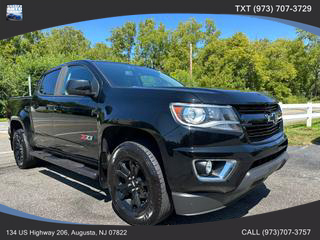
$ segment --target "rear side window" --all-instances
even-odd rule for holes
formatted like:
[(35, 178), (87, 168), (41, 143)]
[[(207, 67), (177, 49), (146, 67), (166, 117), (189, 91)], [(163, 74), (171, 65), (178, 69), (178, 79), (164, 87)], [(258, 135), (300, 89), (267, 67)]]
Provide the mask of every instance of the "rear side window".
[(55, 88), (60, 71), (61, 70), (57, 70), (52, 72), (51, 72), (44, 76), (43, 81), (42, 79), (41, 85), (39, 90), (41, 94), (48, 95), (54, 95)]

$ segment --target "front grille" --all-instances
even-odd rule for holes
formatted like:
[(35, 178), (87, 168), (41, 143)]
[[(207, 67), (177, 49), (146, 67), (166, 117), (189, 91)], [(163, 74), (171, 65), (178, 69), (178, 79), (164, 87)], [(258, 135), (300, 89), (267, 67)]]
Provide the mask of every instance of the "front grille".
[[(281, 132), (283, 124), (282, 119), (280, 119), (277, 123), (269, 122), (250, 122), (250, 119), (244, 126), (246, 130), (247, 134), (247, 135), (250, 141), (254, 142), (261, 141), (270, 137), (280, 132)], [(281, 109), (280, 108), (278, 104), (258, 104), (254, 105), (240, 105), (234, 106), (240, 114), (241, 115), (247, 115), (247, 117), (251, 115), (257, 114), (268, 114), (279, 111)], [(264, 116), (261, 117), (264, 118)]]
[(251, 141), (260, 141), (270, 137), (274, 135), (275, 134), (280, 132), (282, 128), (282, 120), (281, 120), (276, 124), (270, 123), (262, 124), (258, 124), (250, 126), (246, 126), (245, 128), (248, 136)]
[(275, 112), (279, 110), (279, 105), (277, 104), (260, 104), (258, 105), (239, 105), (235, 106), (239, 113), (242, 114), (251, 114), (268, 113)]

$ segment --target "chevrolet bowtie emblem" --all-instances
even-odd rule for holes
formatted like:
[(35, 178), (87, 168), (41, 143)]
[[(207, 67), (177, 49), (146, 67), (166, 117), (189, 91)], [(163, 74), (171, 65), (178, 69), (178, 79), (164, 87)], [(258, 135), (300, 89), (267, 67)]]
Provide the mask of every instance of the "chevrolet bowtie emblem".
[(266, 120), (267, 118), (268, 123), (270, 123), (270, 122), (274, 124), (278, 121), (278, 116), (276, 112), (273, 112), (269, 114), (265, 114)]

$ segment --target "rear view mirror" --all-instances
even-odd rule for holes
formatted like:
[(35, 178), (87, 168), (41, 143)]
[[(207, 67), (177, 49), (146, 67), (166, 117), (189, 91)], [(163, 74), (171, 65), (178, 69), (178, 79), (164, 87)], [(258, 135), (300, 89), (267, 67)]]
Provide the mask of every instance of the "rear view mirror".
[(66, 88), (68, 94), (71, 95), (89, 96), (93, 96), (94, 94), (92, 91), (92, 89), (91, 84), (89, 80), (69, 80)]

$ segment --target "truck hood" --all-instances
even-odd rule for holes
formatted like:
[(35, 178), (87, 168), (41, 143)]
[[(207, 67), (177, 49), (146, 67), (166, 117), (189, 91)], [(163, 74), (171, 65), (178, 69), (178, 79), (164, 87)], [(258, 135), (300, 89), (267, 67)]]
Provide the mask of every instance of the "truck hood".
[(208, 104), (224, 104), (228, 105), (251, 104), (262, 104), (275, 103), (275, 100), (267, 96), (260, 93), (254, 92), (245, 92), (233, 90), (208, 89), (202, 88), (171, 87), (155, 88), (147, 88), (136, 87), (132, 88), (113, 88), (114, 96), (122, 98), (124, 95), (128, 98), (137, 99), (144, 101), (147, 99), (166, 99), (172, 102), (190, 102)]
[(192, 88), (193, 93), (204, 103), (212, 103), (239, 104), (251, 104), (268, 103), (272, 103), (276, 102), (275, 100), (267, 96), (257, 92), (244, 92), (235, 90), (231, 90), (209, 89), (200, 89)]
[(256, 92), (248, 92), (233, 90), (210, 89), (202, 88), (174, 88), (169, 90), (180, 92), (179, 91), (187, 92), (197, 97), (202, 103), (207, 104), (228, 104), (232, 105), (241, 104), (256, 104), (275, 103), (276, 101), (272, 98), (260, 93)]

